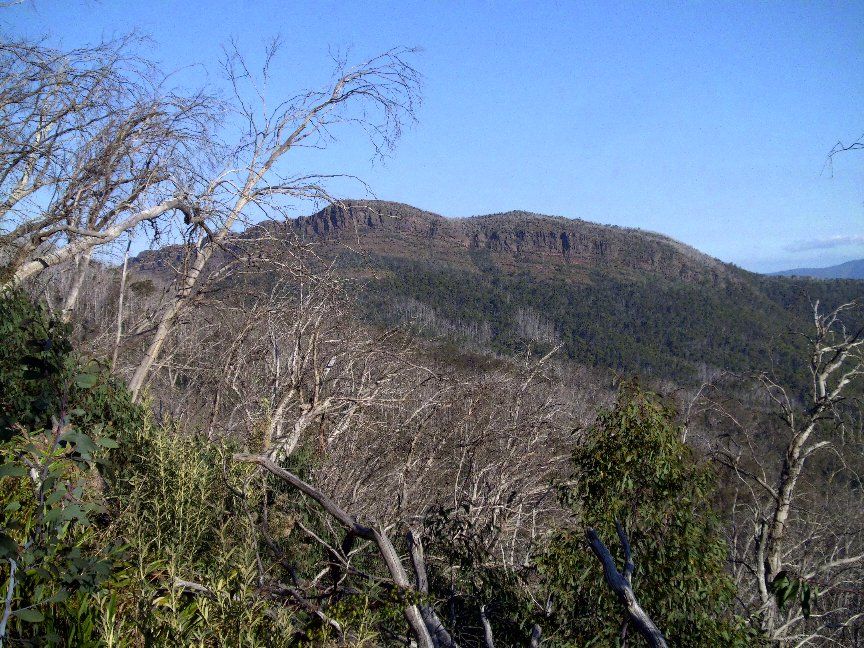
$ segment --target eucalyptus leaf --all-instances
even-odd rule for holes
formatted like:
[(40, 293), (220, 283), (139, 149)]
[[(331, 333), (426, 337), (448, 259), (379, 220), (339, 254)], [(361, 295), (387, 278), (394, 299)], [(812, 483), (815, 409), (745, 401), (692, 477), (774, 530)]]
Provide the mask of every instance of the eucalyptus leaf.
[(805, 619), (809, 619), (811, 612), (811, 589), (809, 585), (805, 583), (802, 588), (802, 603), (801, 605), (802, 613)]
[(18, 549), (17, 543), (10, 537), (4, 533), (0, 533), (0, 558), (17, 555)]
[(40, 612), (32, 608), (26, 608), (14, 611), (12, 614), (21, 620), (30, 623), (38, 623), (44, 621), (44, 615)]
[(80, 388), (87, 389), (91, 388), (97, 384), (98, 380), (98, 375), (92, 374), (80, 374), (75, 377), (74, 381), (76, 386)]
[(26, 467), (18, 465), (8, 463), (0, 465), (0, 478), (9, 476), (14, 477), (18, 477), (26, 475), (27, 471)]

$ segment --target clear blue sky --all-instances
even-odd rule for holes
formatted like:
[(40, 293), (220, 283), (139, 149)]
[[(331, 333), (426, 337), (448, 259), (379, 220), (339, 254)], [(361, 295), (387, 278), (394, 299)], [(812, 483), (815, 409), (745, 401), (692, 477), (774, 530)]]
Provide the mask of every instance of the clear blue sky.
[(362, 138), (348, 137), (315, 160), (298, 158), (298, 164), (315, 164), (315, 171), (353, 173), (367, 180), (379, 197), (404, 202), (452, 217), (520, 209), (648, 229), (668, 234), (722, 259), (759, 271), (864, 258), (864, 151), (838, 157), (832, 173), (823, 170), (826, 154), (838, 140), (851, 141), (864, 134), (864, 2), (611, 3), (474, 1), (409, 2), (165, 0), (29, 0), (24, 5), (0, 10), (0, 29), (16, 35), (47, 35), (54, 45), (76, 46), (136, 29), (154, 37), (153, 55), (188, 82), (220, 87), (217, 63), (221, 45), (233, 35), (248, 54), (259, 54), (266, 39), (281, 33), (285, 43), (277, 78), (284, 92), (320, 85), (331, 75), (330, 49), (348, 50), (355, 61), (395, 46), (419, 46), (424, 50), (415, 61), (425, 78), (419, 123), (406, 132), (390, 160), (373, 164)]

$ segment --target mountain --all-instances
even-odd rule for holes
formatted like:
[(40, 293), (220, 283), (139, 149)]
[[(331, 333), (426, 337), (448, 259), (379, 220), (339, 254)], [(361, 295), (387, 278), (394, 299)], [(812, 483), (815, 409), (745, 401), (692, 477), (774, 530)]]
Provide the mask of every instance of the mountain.
[(825, 279), (851, 279), (864, 280), (864, 259), (860, 259), (847, 262), (832, 266), (820, 268), (800, 268), (775, 272), (770, 274), (776, 276), (788, 276), (809, 277)]
[[(457, 349), (485, 350), (503, 354), (522, 354), (529, 345), (540, 353), (559, 344), (568, 357), (580, 363), (688, 382), (699, 381), (721, 369), (741, 371), (771, 367), (789, 381), (803, 370), (801, 333), (812, 326), (811, 300), (819, 298), (825, 307), (863, 295), (864, 282), (761, 276), (722, 262), (662, 234), (520, 211), (465, 218), (450, 218), (398, 203), (375, 201), (348, 201), (292, 221), (260, 224), (239, 236), (278, 239), (297, 237), (316, 246), (320, 254), (356, 284), (360, 317), (381, 326), (407, 326)], [(176, 250), (148, 253), (135, 261), (137, 270), (157, 274), (179, 261)]]
[(466, 218), (448, 218), (403, 204), (378, 201), (352, 201), (339, 205), (333, 205), (311, 216), (299, 218), (290, 224), (305, 240), (318, 239), (329, 244), (357, 242), (361, 249), (369, 253), (408, 259), (418, 262), (445, 262), (469, 270), (476, 270), (476, 255), (488, 253), (492, 261), (506, 271), (530, 270), (534, 274), (560, 278), (562, 273), (571, 279), (586, 278), (589, 271), (601, 267), (611, 272), (632, 278), (648, 274), (672, 280), (718, 284), (725, 280), (739, 279), (742, 272), (666, 236), (635, 229), (601, 225), (585, 221), (518, 211)]

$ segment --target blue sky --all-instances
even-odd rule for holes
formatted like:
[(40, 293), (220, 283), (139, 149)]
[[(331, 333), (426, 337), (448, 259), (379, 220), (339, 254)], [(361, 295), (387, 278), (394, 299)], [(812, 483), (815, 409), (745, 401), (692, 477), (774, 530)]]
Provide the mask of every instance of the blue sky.
[(272, 93), (288, 93), (327, 82), (331, 72), (330, 50), (340, 50), (356, 62), (397, 45), (423, 48), (414, 61), (425, 77), (419, 122), (407, 131), (389, 160), (374, 163), (364, 139), (348, 135), (322, 155), (296, 159), (314, 171), (358, 174), (382, 198), (404, 202), (452, 217), (520, 209), (648, 229), (668, 234), (722, 259), (756, 271), (836, 263), (864, 256), (864, 152), (844, 154), (825, 170), (826, 154), (838, 140), (855, 141), (864, 131), (864, 2), (611, 3), (543, 2), (349, 2), (101, 0), (28, 0), (26, 4), (0, 10), (0, 28), (10, 34), (47, 37), (52, 44), (71, 47), (135, 30), (153, 36), (151, 54), (184, 83), (220, 88), (218, 61), (222, 45), (232, 36), (253, 59), (270, 36), (281, 35), (284, 42)]

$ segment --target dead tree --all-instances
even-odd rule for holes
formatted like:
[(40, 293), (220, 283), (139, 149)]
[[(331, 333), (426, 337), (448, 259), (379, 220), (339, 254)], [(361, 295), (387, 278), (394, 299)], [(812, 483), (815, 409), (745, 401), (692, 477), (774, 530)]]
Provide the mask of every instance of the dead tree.
[[(426, 566), (422, 543), (418, 534), (413, 531), (409, 530), (406, 537), (412, 564), (415, 575), (417, 591), (424, 596), (429, 594)], [(458, 645), (448, 632), (432, 607), (427, 602), (423, 602), (418, 605), (422, 617), (428, 629), (436, 648), (458, 648)]]
[(603, 566), (605, 581), (615, 594), (624, 607), (629, 619), (652, 648), (666, 648), (667, 644), (661, 632), (651, 618), (639, 604), (632, 587), (632, 575), (635, 568), (628, 537), (620, 522), (616, 520), (616, 528), (620, 544), (624, 553), (624, 567), (623, 572), (619, 572), (612, 555), (594, 530), (589, 528), (586, 532), (586, 536), (593, 552)]
[[(860, 435), (848, 428), (860, 422), (861, 412), (855, 401), (864, 373), (864, 328), (847, 328), (844, 322), (861, 311), (857, 302), (844, 303), (823, 315), (817, 302), (813, 307), (814, 332), (808, 336), (810, 385), (800, 397), (768, 372), (759, 375), (749, 403), (737, 403), (710, 389), (703, 390), (701, 401), (706, 412), (730, 431), (715, 442), (717, 459), (731, 474), (732, 526), (730, 533), (734, 572), (740, 597), (765, 636), (781, 645), (800, 646), (828, 639), (843, 642), (846, 630), (864, 616), (860, 603), (860, 579), (864, 572), (864, 536), (858, 519), (848, 513), (861, 508), (860, 491), (851, 485), (860, 482), (864, 461)], [(818, 610), (814, 592), (819, 589)]]
[[(216, 103), (201, 94), (178, 94), (163, 87), (164, 76), (145, 60), (134, 55), (135, 39), (125, 38), (91, 48), (62, 52), (28, 42), (4, 40), (0, 43), (0, 247), (0, 285), (18, 284), (52, 267), (77, 259), (79, 278), (83, 276), (94, 250), (137, 228), (143, 222), (155, 223), (173, 212), (192, 213), (183, 189), (195, 169), (204, 165), (208, 128)], [(80, 285), (78, 280), (65, 298), (67, 311), (73, 307)]]
[[(409, 579), (396, 550), (386, 533), (381, 529), (376, 529), (359, 523), (323, 493), (266, 458), (260, 455), (234, 454), (234, 460), (257, 464), (311, 498), (344, 527), (350, 536), (374, 541), (396, 587), (407, 592), (416, 591)], [(435, 644), (416, 604), (410, 603), (405, 606), (404, 613), (420, 648), (436, 648)]]
[[(330, 129), (339, 123), (354, 123), (369, 132), (375, 152), (383, 153), (394, 144), (406, 119), (413, 119), (418, 97), (419, 75), (405, 60), (410, 50), (394, 49), (351, 69), (339, 62), (335, 81), (324, 90), (304, 93), (287, 101), (277, 101), (275, 110), (270, 108), (265, 88), (279, 43), (273, 43), (268, 50), (261, 81), (258, 85), (235, 47), (227, 53), (224, 64), (228, 79), (236, 90), (234, 106), (244, 124), (245, 134), (230, 156), (233, 166), (214, 177), (201, 191), (190, 219), (191, 248), (188, 262), (177, 282), (173, 300), (162, 313), (151, 341), (129, 384), (132, 393), (138, 395), (179, 316), (192, 298), (213, 254), (225, 244), (237, 224), (249, 221), (251, 211), (256, 209), (274, 219), (283, 211), (285, 198), (331, 200), (325, 186), (327, 176), (311, 174), (291, 175), (282, 170), (285, 156), (297, 148), (313, 146), (322, 149), (331, 137)], [(251, 100), (241, 88), (251, 84)]]
[[(809, 458), (833, 444), (825, 425), (835, 419), (837, 406), (843, 401), (852, 382), (864, 373), (864, 329), (848, 331), (840, 318), (856, 307), (855, 303), (843, 304), (825, 315), (820, 314), (818, 301), (814, 306), (814, 321), (815, 333), (809, 340), (811, 347), (810, 367), (811, 381), (809, 399), (803, 410), (797, 406), (784, 388), (766, 374), (761, 379), (775, 404), (788, 433), (788, 440), (779, 475), (773, 489), (768, 514), (760, 524), (756, 549), (764, 567), (759, 570), (757, 578), (760, 593), (763, 597), (763, 629), (770, 634), (775, 634), (778, 628), (779, 612), (775, 598), (770, 591), (771, 585), (781, 572), (789, 541), (790, 513), (802, 473)], [(864, 552), (846, 558), (836, 568), (849, 565), (864, 560)]]
[(395, 376), (386, 393), (400, 395), (381, 400), (382, 407), (372, 406), (328, 451), (327, 461), (315, 472), (318, 480), (341, 499), (354, 502), (364, 514), (389, 519), (413, 519), (439, 508), (454, 512), (458, 519), (481, 536), (485, 562), (516, 571), (529, 563), (550, 526), (564, 513), (550, 481), (565, 470), (574, 441), (573, 420), (583, 420), (593, 405), (573, 400), (550, 358), (494, 371), (464, 374), (443, 366), (412, 366)]

